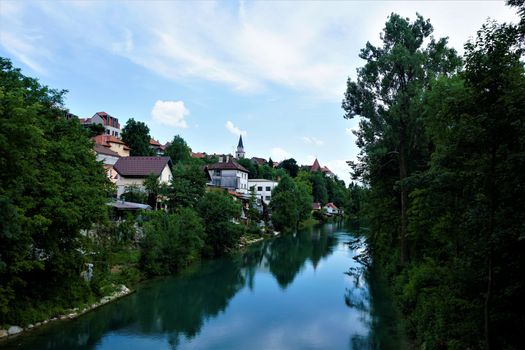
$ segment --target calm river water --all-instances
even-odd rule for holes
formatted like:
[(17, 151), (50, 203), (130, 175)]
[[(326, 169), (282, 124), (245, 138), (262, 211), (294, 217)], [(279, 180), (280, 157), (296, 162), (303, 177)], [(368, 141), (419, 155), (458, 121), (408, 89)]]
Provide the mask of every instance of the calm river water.
[(342, 224), (327, 224), (304, 230), (294, 235), (286, 235), (254, 245), (243, 254), (230, 258), (208, 262), (181, 276), (158, 279), (142, 284), (134, 294), (111, 304), (104, 306), (73, 321), (60, 321), (1, 344), (0, 348), (15, 349), (238, 349), (403, 349), (398, 331), (397, 321), (384, 286), (377, 274), (352, 258), (365, 249), (363, 244), (347, 244), (356, 240)]

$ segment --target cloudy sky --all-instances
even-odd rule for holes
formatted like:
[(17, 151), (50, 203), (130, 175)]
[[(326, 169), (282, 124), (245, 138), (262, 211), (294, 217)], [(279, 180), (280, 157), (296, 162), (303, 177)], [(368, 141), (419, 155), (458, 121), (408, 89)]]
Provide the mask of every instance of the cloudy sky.
[(234, 151), (239, 135), (243, 135), (247, 156), (271, 157), (275, 160), (292, 157), (302, 164), (312, 163), (315, 157), (348, 182), (349, 176), (345, 161), (355, 159), (358, 152), (351, 129), (356, 127), (358, 121), (343, 119), (340, 107), (347, 77), (355, 77), (356, 68), (364, 65), (357, 55), (367, 41), (378, 44), (380, 31), (392, 11), (413, 19), (417, 12), (430, 19), (437, 37), (448, 36), (450, 45), (462, 52), (463, 45), (489, 17), (498, 21), (517, 22), (515, 11), (505, 6), (503, 1), (430, 1), (384, 2), (336, 1), (332, 2), (226, 1), (215, 2), (149, 1), (104, 2), (100, 1), (43, 1), (37, 2), (0, 0), (0, 56), (7, 57), (27, 75), (37, 77), (48, 86), (69, 90), (65, 106), (81, 117), (88, 117), (101, 110), (119, 118), (122, 125), (130, 117), (147, 122), (153, 137), (164, 143), (179, 133), (194, 151), (225, 153)]

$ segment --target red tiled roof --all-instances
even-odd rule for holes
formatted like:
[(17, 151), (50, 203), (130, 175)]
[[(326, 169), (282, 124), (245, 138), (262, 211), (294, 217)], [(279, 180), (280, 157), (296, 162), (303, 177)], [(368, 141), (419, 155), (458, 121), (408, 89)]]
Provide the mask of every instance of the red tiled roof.
[(99, 144), (95, 144), (94, 147), (95, 152), (98, 153), (111, 156), (120, 157), (120, 155), (116, 152), (113, 151), (107, 147)]
[(194, 158), (202, 159), (206, 157), (206, 154), (203, 152), (191, 152), (191, 157)]
[(329, 207), (333, 209), (337, 209), (335, 210), (339, 209), (331, 202), (329, 204), (328, 202), (325, 206), (325, 207)]
[(150, 139), (149, 144), (153, 146), (160, 147), (162, 147), (162, 144), (158, 141), (154, 139)]
[(114, 164), (114, 168), (121, 176), (128, 177), (145, 177), (152, 173), (160, 175), (162, 171), (167, 164), (171, 164), (171, 160), (170, 157), (122, 157)]
[(316, 202), (318, 203), (312, 203), (312, 209), (315, 210), (320, 210), (321, 208), (321, 207), (320, 203)]
[(312, 172), (321, 170), (321, 167), (317, 159), (318, 158), (316, 158), (313, 164), (310, 168), (310, 172), (311, 170)]
[(112, 143), (110, 142), (121, 144), (125, 146), (125, 150), (130, 148), (121, 140), (114, 136), (110, 135), (98, 135), (92, 138), (95, 142), (97, 144), (104, 145), (102, 146), (110, 147), (109, 143)]
[(332, 173), (330, 169), (327, 167), (325, 166), (321, 168), (321, 171), (324, 173)]
[(248, 173), (249, 171), (245, 168), (239, 164), (233, 159), (231, 159), (227, 162), (221, 162), (213, 164), (208, 166), (208, 169), (213, 170), (217, 169), (218, 170), (239, 170)]

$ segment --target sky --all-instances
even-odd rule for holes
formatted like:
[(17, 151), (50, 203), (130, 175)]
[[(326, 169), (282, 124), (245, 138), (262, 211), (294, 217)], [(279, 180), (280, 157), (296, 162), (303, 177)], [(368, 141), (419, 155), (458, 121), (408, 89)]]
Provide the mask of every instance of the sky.
[(432, 21), (435, 37), (449, 37), (449, 44), (461, 53), (464, 45), (488, 18), (503, 22), (518, 22), (515, 10), (506, 6), (503, 1), (231, 1), (66, 1), (22, 1), (0, 0), (0, 56), (8, 58), (28, 76), (36, 77), (44, 84), (57, 89), (68, 89), (65, 106), (78, 117), (89, 117), (101, 110), (119, 118), (122, 127), (130, 117), (145, 122), (154, 138), (164, 143), (180, 134), (195, 152), (233, 153), (242, 133), (247, 157), (260, 157), (277, 161), (292, 157), (300, 164), (312, 164), (315, 158), (348, 183), (351, 178), (346, 160), (355, 160), (359, 151), (352, 131), (359, 124), (357, 119), (345, 120), (341, 106), (347, 79), (356, 77), (356, 69), (365, 63), (357, 56), (367, 41), (380, 45), (380, 32), (392, 11), (414, 20), (417, 12)]

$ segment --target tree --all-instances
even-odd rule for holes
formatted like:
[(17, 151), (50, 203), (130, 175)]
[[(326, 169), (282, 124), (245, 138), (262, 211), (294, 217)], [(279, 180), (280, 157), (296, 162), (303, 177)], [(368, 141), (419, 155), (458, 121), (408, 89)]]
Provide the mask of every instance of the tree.
[[(136, 203), (149, 204), (148, 199), (148, 194), (141, 186), (134, 184), (128, 186), (127, 187), (126, 185), (124, 193), (119, 197), (125, 201)], [(153, 209), (156, 206), (152, 206)]]
[(274, 163), (272, 159), (271, 158), (270, 156), (268, 163), (268, 165), (271, 169), (272, 168), (274, 167)]
[(249, 171), (248, 177), (251, 179), (256, 178), (258, 178), (258, 166), (255, 164), (249, 159), (246, 158), (242, 158), (237, 160), (238, 163)]
[(328, 193), (326, 187), (326, 177), (320, 172), (314, 172), (310, 174), (310, 180), (312, 185), (312, 189), (313, 201), (321, 203), (321, 205), (328, 203)]
[(408, 256), (406, 239), (409, 190), (405, 181), (410, 174), (424, 164), (426, 148), (420, 146), (424, 140), (423, 128), (419, 117), (421, 113), (420, 94), (428, 88), (430, 83), (437, 76), (453, 74), (461, 62), (453, 49), (446, 48), (447, 40), (443, 38), (437, 41), (431, 37), (426, 47), (422, 47), (434, 29), (429, 21), (418, 15), (416, 20), (412, 23), (396, 14), (392, 14), (387, 21), (381, 37), (383, 42), (382, 47), (376, 47), (368, 42), (358, 57), (367, 61), (364, 67), (358, 69), (357, 81), (348, 80), (347, 89), (342, 106), (346, 113), (344, 117), (350, 119), (360, 115), (361, 119), (357, 144), (361, 149), (360, 164), (354, 166), (354, 171), (367, 182), (373, 183), (374, 177), (393, 161), (397, 161), (396, 167), (400, 200), (400, 219), (401, 225), (399, 234), (400, 254), (400, 264), (406, 264)]
[(144, 237), (141, 241), (140, 246), (141, 250), (140, 265), (142, 270), (149, 276), (171, 274), (179, 271), (200, 258), (200, 253), (203, 246), (205, 233), (202, 220), (193, 209), (187, 208), (182, 208), (173, 213), (167, 214), (163, 212), (158, 212), (148, 215), (150, 219), (144, 225)]
[(272, 211), (272, 222), (275, 228), (279, 230), (296, 229), (301, 221), (308, 219), (311, 210), (312, 198), (308, 192), (308, 188), (303, 184), (296, 185), (292, 178), (287, 175), (286, 174), (272, 192), (272, 200), (270, 203), (270, 207)]
[(236, 247), (243, 232), (243, 226), (233, 223), (232, 220), (239, 219), (241, 212), (241, 207), (232, 199), (230, 195), (222, 191), (212, 191), (206, 193), (199, 202), (198, 207), (198, 212), (203, 219), (205, 224), (206, 237), (205, 242), (204, 254), (208, 256), (217, 257), (229, 252)]
[(279, 168), (281, 168), (285, 170), (288, 174), (290, 176), (294, 179), (297, 175), (299, 170), (299, 166), (297, 164), (296, 160), (292, 158), (288, 159), (284, 159), (279, 165)]
[(36, 321), (34, 316), (49, 317), (47, 308), (67, 307), (81, 300), (85, 301), (91, 292), (80, 278), (78, 272), (83, 262), (80, 229), (90, 229), (93, 223), (107, 219), (106, 190), (109, 182), (102, 167), (96, 160), (92, 148), (92, 142), (77, 119), (64, 119), (63, 97), (66, 91), (58, 91), (42, 85), (35, 79), (25, 76), (6, 59), (0, 57), (0, 174), (0, 324), (25, 324)]
[(121, 133), (122, 139), (130, 148), (130, 156), (154, 156), (154, 151), (150, 147), (149, 143), (151, 139), (148, 126), (144, 123), (139, 121), (135, 121), (132, 117), (126, 123)]
[(180, 163), (175, 165), (172, 170), (173, 178), (169, 185), (168, 192), (169, 204), (170, 208), (187, 207), (193, 207), (195, 208), (205, 193), (206, 184), (207, 180), (205, 176), (204, 171), (199, 165), (184, 165)]
[(191, 150), (184, 139), (180, 135), (176, 135), (166, 149), (165, 154), (169, 156), (174, 164), (180, 163), (188, 163), (191, 159)]

